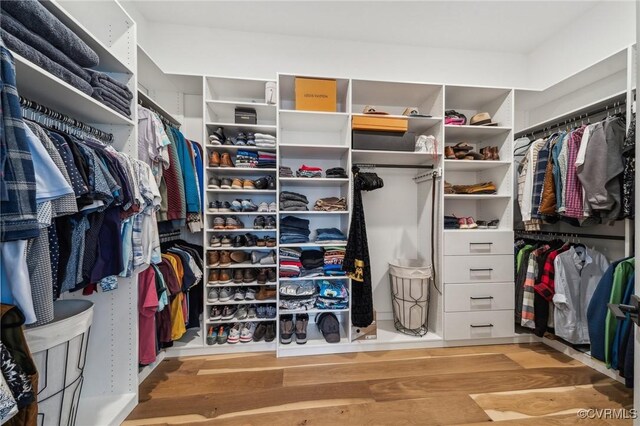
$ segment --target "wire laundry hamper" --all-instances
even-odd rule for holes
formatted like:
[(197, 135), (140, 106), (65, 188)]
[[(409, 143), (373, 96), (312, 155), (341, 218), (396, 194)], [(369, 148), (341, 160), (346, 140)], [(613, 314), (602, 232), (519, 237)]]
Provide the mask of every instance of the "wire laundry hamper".
[(395, 328), (399, 331), (408, 335), (423, 336), (427, 334), (428, 330), (429, 304), (430, 296), (429, 291), (432, 278), (432, 266), (418, 260), (399, 259), (389, 263), (389, 270), (391, 297)]

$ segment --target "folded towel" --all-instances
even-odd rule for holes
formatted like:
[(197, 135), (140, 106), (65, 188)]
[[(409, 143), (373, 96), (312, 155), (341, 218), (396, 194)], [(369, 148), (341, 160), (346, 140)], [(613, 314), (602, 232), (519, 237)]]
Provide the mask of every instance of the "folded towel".
[(98, 88), (107, 89), (111, 91), (113, 95), (118, 97), (128, 104), (133, 98), (133, 94), (126, 85), (114, 79), (105, 73), (93, 70), (88, 70), (91, 77), (91, 86)]
[(4, 12), (1, 20), (0, 18), (0, 27), (18, 39), (46, 56), (53, 61), (59, 64), (87, 82), (91, 82), (91, 76), (88, 71), (81, 67), (75, 62), (52, 44), (46, 39), (31, 31), (18, 21), (8, 12)]
[(130, 112), (127, 111), (122, 109), (117, 105), (111, 102), (110, 100), (106, 99), (99, 99), (95, 96), (93, 96), (94, 98), (98, 100), (103, 104), (107, 106), (113, 110), (126, 117), (131, 118)]
[(30, 30), (44, 38), (75, 62), (82, 67), (93, 67), (99, 65), (99, 58), (96, 52), (91, 48), (77, 35), (36, 0), (23, 0), (19, 1), (0, 1), (0, 8), (9, 13), (18, 21)]
[[(9, 49), (38, 66), (90, 96), (93, 90), (89, 84), (84, 80), (58, 63), (51, 60), (47, 56), (33, 48), (7, 32), (0, 27), (0, 35)], [(2, 1), (1, 4), (10, 3), (21, 3), (19, 2), (10, 2)]]
[(114, 92), (106, 89), (96, 88), (94, 87), (93, 93), (93, 97), (101, 101), (105, 100), (109, 100), (111, 104), (117, 105), (120, 110), (127, 111), (127, 115), (131, 116), (130, 109), (130, 101), (126, 101), (119, 97), (114, 95)]

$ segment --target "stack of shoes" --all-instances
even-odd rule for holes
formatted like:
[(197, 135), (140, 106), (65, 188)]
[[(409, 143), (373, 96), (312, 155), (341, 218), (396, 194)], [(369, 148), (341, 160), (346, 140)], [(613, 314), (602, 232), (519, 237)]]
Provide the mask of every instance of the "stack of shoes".
[(254, 220), (253, 228), (256, 229), (276, 229), (276, 218), (273, 216), (265, 216), (259, 215), (261, 216), (257, 216)]
[(322, 169), (318, 167), (314, 167), (305, 165), (303, 164), (297, 171), (296, 173), (297, 177), (314, 178), (321, 178), (322, 176)]
[(346, 284), (343, 280), (335, 281), (322, 280), (316, 283), (318, 288), (318, 296), (316, 300), (315, 307), (318, 309), (325, 309), (329, 310), (334, 309), (344, 309), (348, 308), (349, 302), (349, 296)]
[(493, 182), (489, 181), (472, 185), (453, 185), (451, 189), (453, 190), (455, 194), (496, 194), (497, 190), (496, 186)]
[(210, 135), (209, 136), (209, 144), (212, 145), (217, 145), (215, 146), (223, 145), (227, 139), (226, 135), (224, 133), (224, 128), (220, 127)]
[(291, 168), (287, 166), (280, 166), (279, 169), (279, 176), (282, 177), (294, 177), (293, 173)]
[(318, 211), (347, 211), (347, 205), (346, 198), (342, 197), (326, 197), (317, 200), (314, 205), (313, 210)]
[(258, 151), (257, 156), (258, 156), (257, 167), (260, 168), (276, 168), (277, 163), (276, 154), (271, 152)]
[(272, 135), (259, 133), (255, 133), (254, 137), (255, 139), (255, 146), (263, 148), (275, 148), (276, 146), (276, 141), (277, 141), (276, 137)]
[(458, 229), (459, 227), (458, 218), (454, 216), (445, 216), (444, 219), (444, 229)]
[(303, 280), (299, 281), (291, 281), (281, 282), (279, 290), (280, 294), (279, 305), (281, 309), (292, 311), (297, 311), (313, 309), (315, 306), (318, 293), (316, 284), (310, 280)]
[(293, 216), (286, 216), (280, 220), (280, 243), (286, 244), (301, 243), (305, 243), (309, 242), (309, 236), (311, 232), (309, 228), (309, 220), (300, 218)]
[(309, 201), (305, 195), (293, 192), (287, 191), (281, 191), (280, 196), (280, 211), (308, 211), (308, 205)]
[[(265, 268), (257, 269), (255, 268), (235, 269), (233, 273), (230, 269), (222, 268), (224, 269), (210, 269), (207, 281), (207, 287), (219, 287), (232, 282), (239, 284), (251, 284), (255, 283), (260, 284), (272, 283), (276, 281), (276, 273), (275, 268)], [(212, 296), (208, 302), (226, 301), (224, 300), (215, 300)], [(273, 262), (273, 258), (269, 260)]]
[(253, 151), (242, 150), (238, 150), (236, 154), (236, 160), (235, 167), (248, 168), (253, 168), (258, 167), (258, 163), (259, 159), (257, 153)]
[(326, 247), (324, 255), (324, 272), (325, 276), (343, 276), (347, 274), (342, 270), (342, 266), (345, 255), (345, 247)]
[(499, 152), (499, 148), (496, 146), (487, 147), (480, 149), (479, 153), (472, 150), (474, 148), (466, 143), (461, 142), (455, 145), (445, 147), (445, 159), (470, 160), (475, 160), (496, 161), (500, 159)]
[(299, 277), (301, 272), (302, 264), (300, 260), (301, 254), (301, 250), (294, 248), (282, 247), (279, 249), (280, 259), (280, 278), (294, 278)]
[(243, 222), (236, 216), (228, 216), (224, 217), (220, 216), (213, 217), (213, 229), (220, 230), (226, 230), (241, 229), (245, 227)]
[(300, 260), (302, 264), (301, 277), (315, 277), (324, 275), (324, 250), (313, 249), (311, 250), (304, 250), (300, 256)]
[(253, 234), (248, 233), (243, 235), (237, 235), (233, 237), (227, 235), (219, 236), (213, 235), (210, 239), (210, 247), (231, 247), (235, 248), (248, 247), (258, 247), (258, 240), (257, 236)]
[(276, 185), (275, 178), (272, 176), (268, 175), (255, 180), (253, 183), (255, 189), (264, 190), (274, 190), (276, 189)]
[(480, 149), (479, 153), (483, 156), (483, 160), (494, 161), (499, 161), (500, 159), (498, 146), (491, 146)]
[(330, 243), (341, 243), (346, 242), (347, 239), (343, 232), (336, 228), (320, 228), (316, 230), (316, 235), (315, 242)]
[(309, 319), (308, 314), (296, 314), (294, 319), (294, 315), (280, 315), (280, 342), (283, 344), (289, 344), (293, 341), (294, 337), (297, 344), (305, 344), (307, 341), (307, 330)]
[(209, 161), (208, 163), (209, 167), (214, 167), (231, 168), (235, 166), (231, 158), (230, 154), (225, 152), (221, 154), (217, 151), (213, 151), (209, 157)]
[(256, 342), (262, 341), (264, 339), (265, 342), (270, 342), (274, 340), (276, 336), (276, 330), (275, 323), (271, 322), (260, 322), (257, 327), (254, 333), (253, 341)]
[(334, 167), (336, 168), (331, 168), (326, 170), (325, 174), (327, 178), (348, 178), (348, 176), (346, 173), (345, 169), (341, 167)]

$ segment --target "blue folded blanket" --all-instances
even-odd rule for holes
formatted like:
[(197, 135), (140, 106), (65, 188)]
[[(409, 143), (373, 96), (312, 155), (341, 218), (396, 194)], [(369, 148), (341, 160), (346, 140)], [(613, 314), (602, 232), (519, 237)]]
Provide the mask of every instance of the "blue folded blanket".
[(0, 23), (0, 27), (15, 37), (36, 50), (45, 55), (50, 59), (80, 77), (87, 82), (91, 82), (91, 76), (88, 71), (78, 65), (71, 59), (47, 40), (28, 29), (7, 12), (4, 12)]
[(111, 101), (110, 99), (101, 97), (101, 96), (94, 91), (92, 97), (117, 112), (126, 117), (131, 118), (131, 115), (130, 110), (124, 109), (119, 105), (118, 104)]
[[(93, 90), (89, 83), (84, 80), (58, 63), (51, 60), (47, 56), (21, 41), (0, 27), (0, 35), (9, 49), (15, 53), (21, 56), (54, 75), (64, 81), (80, 90), (88, 95), (92, 94)], [(2, 4), (7, 3), (6, 1), (1, 1)]]
[(107, 74), (99, 71), (91, 70), (87, 70), (91, 76), (91, 85), (96, 88), (106, 89), (114, 93), (112, 94), (121, 99), (124, 103), (129, 104), (129, 100), (133, 99), (133, 94), (126, 85), (114, 79)]
[(130, 115), (130, 101), (125, 101), (115, 95), (111, 91), (104, 89), (93, 87), (93, 97), (101, 101), (106, 100), (115, 105), (117, 105), (120, 110), (127, 111), (127, 115)]
[(19, 1), (0, 1), (0, 8), (10, 14), (28, 29), (46, 39), (54, 46), (79, 65), (83, 67), (93, 67), (99, 65), (99, 58), (96, 52), (91, 48), (70, 29), (36, 0), (23, 0)]

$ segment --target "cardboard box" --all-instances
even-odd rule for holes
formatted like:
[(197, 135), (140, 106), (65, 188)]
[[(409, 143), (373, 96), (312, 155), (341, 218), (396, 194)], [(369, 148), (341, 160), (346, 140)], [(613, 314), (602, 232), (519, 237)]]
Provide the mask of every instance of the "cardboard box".
[(235, 107), (235, 124), (257, 124), (257, 114), (255, 109), (251, 108), (247, 108)]
[(381, 131), (398, 132), (403, 133), (408, 131), (408, 118), (389, 117), (372, 115), (355, 115), (352, 120), (352, 130), (368, 130)]
[(376, 319), (377, 315), (374, 310), (373, 317), (373, 322), (369, 326), (365, 327), (358, 327), (352, 326), (352, 341), (361, 340), (372, 340), (377, 339), (377, 323)]
[(336, 80), (295, 77), (295, 106), (296, 110), (336, 112), (337, 110), (337, 84)]
[(372, 131), (352, 130), (352, 149), (371, 150), (402, 151), (415, 151), (416, 134), (412, 132), (400, 133), (401, 132), (377, 131)]

